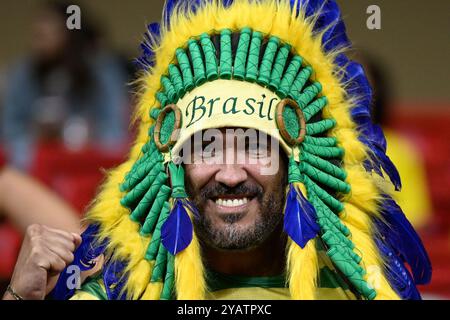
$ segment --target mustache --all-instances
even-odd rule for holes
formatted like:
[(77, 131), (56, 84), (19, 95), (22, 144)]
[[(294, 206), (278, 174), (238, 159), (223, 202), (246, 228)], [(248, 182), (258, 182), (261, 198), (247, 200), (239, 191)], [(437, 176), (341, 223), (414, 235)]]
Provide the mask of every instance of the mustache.
[(226, 195), (243, 196), (248, 196), (257, 197), (260, 201), (263, 196), (263, 189), (260, 185), (253, 183), (248, 182), (244, 182), (236, 186), (230, 187), (225, 185), (221, 183), (216, 183), (212, 185), (208, 185), (201, 190), (200, 195), (201, 199), (204, 200), (211, 198), (216, 198), (220, 196)]

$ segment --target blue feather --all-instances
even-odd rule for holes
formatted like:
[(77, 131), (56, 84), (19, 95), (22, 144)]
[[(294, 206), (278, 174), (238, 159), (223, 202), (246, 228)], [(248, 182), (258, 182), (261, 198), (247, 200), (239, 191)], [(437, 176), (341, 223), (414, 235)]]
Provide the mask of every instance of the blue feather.
[(415, 300), (421, 300), (421, 296), (415, 285), (413, 280), (409, 272), (403, 264), (399, 259), (380, 239), (376, 238), (375, 241), (377, 246), (382, 253), (387, 264), (387, 267), (385, 271), (387, 278), (389, 282), (393, 288), (402, 299)]
[(408, 263), (412, 271), (414, 282), (417, 284), (427, 284), (431, 279), (432, 269), (430, 260), (421, 240), (410, 223), (405, 216), (401, 209), (392, 198), (385, 196), (386, 199), (383, 201), (381, 213), (384, 222), (378, 219), (375, 221), (377, 229), (383, 237), (384, 243), (404, 262)]
[(125, 265), (122, 261), (109, 259), (104, 268), (103, 276), (103, 280), (108, 300), (125, 300), (126, 294), (123, 289), (125, 285), (126, 279), (123, 272)]
[(295, 242), (302, 248), (304, 248), (308, 241), (316, 237), (320, 229), (316, 221), (318, 219), (314, 208), (303, 195), (301, 191), (294, 187), (293, 184), (290, 184), (286, 203), (284, 221), (284, 229), (291, 239)]
[(193, 236), (193, 228), (191, 220), (186, 210), (185, 205), (191, 208), (187, 202), (187, 201), (180, 199), (176, 199), (174, 206), (169, 216), (162, 226), (161, 233), (161, 239), (162, 243), (167, 250), (173, 255), (175, 255), (179, 252), (183, 250), (191, 243)]
[(378, 137), (375, 136), (378, 134), (373, 134), (371, 138), (363, 136), (359, 137), (360, 141), (370, 147), (371, 153), (368, 154), (370, 155), (372, 162), (365, 162), (366, 170), (374, 169), (378, 174), (382, 175), (380, 168), (384, 168), (383, 169), (389, 177), (394, 186), (396, 190), (401, 190), (402, 185), (400, 176), (397, 169), (390, 159), (383, 150), (384, 146), (377, 141)]

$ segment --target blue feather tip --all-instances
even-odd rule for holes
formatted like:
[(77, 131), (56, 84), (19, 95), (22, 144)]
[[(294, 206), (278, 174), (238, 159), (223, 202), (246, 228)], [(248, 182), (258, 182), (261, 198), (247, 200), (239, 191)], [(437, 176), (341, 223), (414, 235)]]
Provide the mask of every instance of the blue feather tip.
[(161, 240), (164, 247), (173, 255), (175, 255), (183, 250), (191, 243), (193, 236), (193, 227), (191, 219), (187, 211), (187, 208), (194, 212), (194, 216), (197, 212), (194, 206), (186, 199), (176, 199), (172, 211), (167, 219), (164, 223), (161, 230)]
[[(401, 209), (391, 197), (384, 195), (384, 199), (381, 209), (382, 219), (376, 219), (375, 224), (379, 235), (375, 240), (380, 251), (382, 252), (387, 265), (387, 276), (391, 284), (398, 294), (404, 299), (420, 299), (420, 295), (416, 287), (417, 284), (425, 284), (430, 282), (432, 274), (432, 267), (427, 253), (420, 238), (404, 214)], [(411, 269), (411, 274), (405, 265), (409, 265)]]
[(320, 230), (320, 228), (316, 221), (317, 219), (316, 211), (312, 205), (304, 196), (301, 191), (292, 184), (289, 185), (289, 190), (286, 201), (284, 221), (284, 229), (291, 239), (298, 244), (301, 248), (305, 247), (309, 240), (315, 238)]

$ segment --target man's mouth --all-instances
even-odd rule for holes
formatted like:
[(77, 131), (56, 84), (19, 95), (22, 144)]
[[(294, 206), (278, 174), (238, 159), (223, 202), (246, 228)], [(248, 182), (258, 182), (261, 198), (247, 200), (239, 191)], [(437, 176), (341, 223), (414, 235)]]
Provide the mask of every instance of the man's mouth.
[(232, 199), (222, 198), (217, 198), (215, 201), (216, 205), (221, 206), (230, 207), (234, 207), (241, 206), (248, 203), (248, 198), (246, 197), (242, 198), (236, 198)]
[(215, 204), (218, 213), (225, 213), (223, 214), (232, 213), (243, 212), (247, 211), (248, 207), (253, 200), (256, 201), (256, 197), (253, 195), (225, 195), (221, 195), (209, 199)]

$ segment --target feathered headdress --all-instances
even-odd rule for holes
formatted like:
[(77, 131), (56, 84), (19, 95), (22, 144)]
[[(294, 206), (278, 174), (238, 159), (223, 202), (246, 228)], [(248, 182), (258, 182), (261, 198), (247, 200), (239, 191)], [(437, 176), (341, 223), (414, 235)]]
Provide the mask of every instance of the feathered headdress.
[[(141, 96), (136, 118), (140, 125), (138, 136), (127, 161), (112, 171), (87, 216), (90, 226), (83, 236), (83, 245), (78, 249), (74, 263), (89, 268), (93, 257), (106, 254), (103, 279), (109, 299), (203, 299), (207, 290), (199, 245), (191, 221), (197, 212), (185, 193), (183, 168), (173, 157), (177, 148), (196, 131), (210, 128), (240, 125), (265, 131), (277, 138), (289, 157), (287, 194), (284, 216), (284, 230), (288, 236), (287, 267), (289, 289), (293, 299), (315, 299), (318, 274), (317, 240), (324, 244), (328, 257), (359, 295), (367, 299), (420, 299), (415, 285), (429, 282), (431, 274), (430, 262), (420, 240), (400, 209), (385, 189), (377, 183), (377, 176), (387, 175), (397, 190), (402, 186), (396, 168), (386, 155), (386, 141), (380, 128), (372, 123), (370, 115), (371, 90), (362, 67), (348, 58), (345, 52), (350, 46), (338, 6), (334, 0), (236, 0), (172, 1), (166, 3), (162, 23), (149, 26), (138, 62), (143, 67)], [(72, 294), (62, 288), (65, 280), (63, 275), (54, 293), (61, 298)], [(370, 286), (368, 273), (375, 267), (379, 272), (376, 286)], [(237, 99), (245, 99), (246, 110), (236, 110)], [(222, 105), (213, 108), (215, 100)]]

